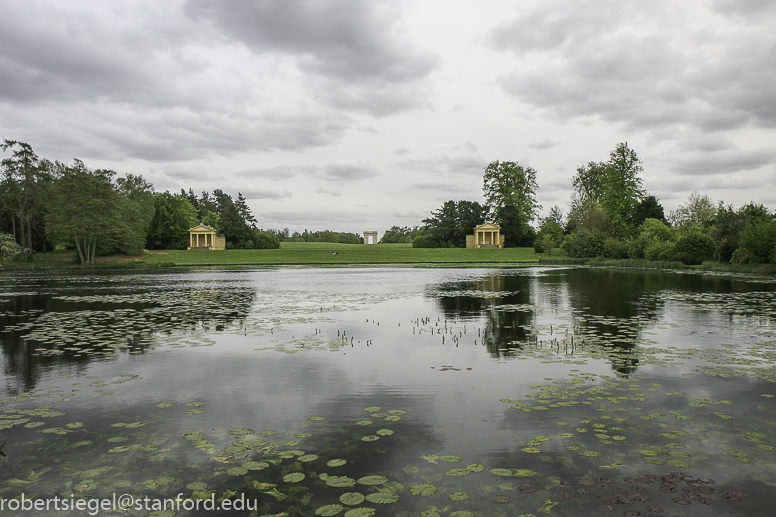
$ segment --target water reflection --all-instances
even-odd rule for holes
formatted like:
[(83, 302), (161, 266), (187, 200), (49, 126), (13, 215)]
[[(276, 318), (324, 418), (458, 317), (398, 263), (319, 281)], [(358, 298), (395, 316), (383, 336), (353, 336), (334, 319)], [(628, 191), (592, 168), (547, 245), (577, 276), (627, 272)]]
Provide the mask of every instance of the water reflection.
[[(340, 504), (343, 492), (396, 493), (399, 501), (377, 507), (380, 513), (417, 515), (431, 507), (514, 514), (543, 512), (547, 499), (557, 503), (563, 486), (586, 487), (592, 477), (612, 476), (618, 490), (634, 486), (627, 476), (664, 475), (680, 470), (717, 479), (716, 487), (750, 491), (749, 514), (773, 492), (761, 486), (771, 464), (760, 456), (776, 450), (771, 438), (774, 390), (767, 366), (773, 363), (772, 345), (739, 352), (773, 330), (770, 319), (776, 311), (772, 286), (688, 275), (579, 269), (469, 270), (340, 269), (201, 272), (13, 280), (0, 295), (3, 380), (17, 397), (0, 400), (0, 440), (9, 442), (0, 461), (0, 495), (13, 498), (23, 486), (45, 496), (76, 488), (87, 498), (114, 492), (190, 496), (202, 484), (222, 497), (237, 492), (260, 496), (263, 512), (313, 516), (323, 505)], [(588, 492), (551, 510), (560, 515), (594, 514), (600, 492)], [(411, 495), (408, 486), (434, 482), (439, 492), (428, 496)], [(355, 482), (361, 476), (384, 475), (389, 481), (377, 487)], [(326, 476), (350, 476), (352, 486), (331, 486)], [(676, 505), (653, 484), (649, 497)], [(536, 471), (525, 479), (509, 475), (510, 468)], [(450, 493), (469, 492), (469, 501), (453, 501)], [(717, 497), (719, 511), (733, 513), (725, 500)], [(346, 463), (334, 467), (327, 462), (339, 457)], [(726, 331), (725, 342), (708, 336)], [(734, 367), (723, 362), (733, 357), (741, 362)], [(280, 499), (265, 484), (276, 484)], [(533, 494), (519, 492), (530, 483)], [(693, 367), (705, 361), (703, 374)]]
[(52, 294), (6, 291), (0, 298), (0, 343), (6, 392), (13, 395), (33, 390), (45, 371), (62, 370), (74, 375), (85, 370), (91, 362), (109, 360), (126, 354), (142, 354), (155, 345), (155, 336), (194, 330), (223, 330), (225, 326), (242, 322), (252, 308), (256, 298), (256, 290), (249, 288), (223, 288), (211, 285), (169, 284), (166, 291), (152, 290), (154, 286), (138, 284), (131, 277), (126, 283), (117, 285), (115, 281), (85, 287), (78, 282), (66, 287), (56, 276), (48, 287)]

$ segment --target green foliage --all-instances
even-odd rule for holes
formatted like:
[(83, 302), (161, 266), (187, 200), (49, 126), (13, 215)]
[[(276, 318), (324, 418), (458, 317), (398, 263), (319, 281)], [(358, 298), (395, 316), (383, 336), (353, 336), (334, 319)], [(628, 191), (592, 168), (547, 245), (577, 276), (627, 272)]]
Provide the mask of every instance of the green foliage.
[[(423, 220), (425, 231), (423, 236), (428, 238), (419, 240), (419, 247), (466, 247), (466, 236), (472, 233), (475, 226), (485, 223), (490, 211), (489, 207), (475, 202), (463, 200), (457, 201), (450, 200), (444, 203), (442, 207), (432, 213), (432, 217)], [(413, 247), (417, 240), (417, 236), (413, 241)]]
[(628, 258), (628, 248), (624, 242), (614, 237), (607, 237), (604, 242), (602, 255), (606, 258), (617, 259), (623, 259)]
[(642, 181), (639, 175), (643, 170), (642, 163), (636, 152), (628, 147), (627, 142), (619, 144), (610, 154), (610, 158), (606, 168), (604, 192), (600, 200), (601, 206), (611, 220), (620, 235), (624, 233), (632, 224), (636, 214), (636, 208), (644, 193), (641, 187)]
[(595, 203), (600, 202), (606, 189), (606, 177), (608, 164), (604, 162), (591, 162), (586, 165), (577, 168), (577, 172), (572, 180), (572, 184), (574, 191), (574, 198), (572, 201), (572, 206), (588, 201)]
[(536, 236), (535, 230), (525, 220), (524, 216), (513, 206), (506, 206), (502, 211), (502, 215), (500, 223), (501, 229), (501, 233), (505, 238), (505, 246), (510, 247), (532, 247)]
[(294, 234), (288, 238), (287, 242), (320, 242), (331, 243), (354, 244), (359, 244), (363, 243), (363, 239), (358, 234), (345, 232), (336, 232), (327, 230), (311, 232), (305, 229), (303, 233), (294, 232)]
[(257, 249), (279, 249), (281, 245), (279, 240), (277, 236), (272, 232), (268, 231), (254, 230), (253, 240), (254, 248)]
[(486, 167), (483, 179), (484, 183), (483, 190), (486, 202), (493, 210), (495, 222), (501, 226), (506, 238), (507, 245), (531, 245), (533, 240), (526, 244), (533, 232), (529, 224), (536, 216), (541, 207), (536, 200), (536, 193), (538, 186), (536, 180), (536, 171), (530, 167), (524, 167), (515, 162), (508, 161), (502, 162), (496, 161), (491, 163)]
[(425, 231), (425, 227), (416, 226), (412, 228), (406, 227), (393, 226), (385, 232), (379, 242), (382, 244), (412, 243), (415, 237), (422, 235)]
[[(646, 249), (657, 243), (668, 242), (675, 242), (678, 237), (676, 229), (668, 226), (659, 220), (650, 218), (645, 220), (639, 228), (639, 234), (628, 241), (628, 254), (630, 258), (637, 259), (647, 258)], [(671, 260), (669, 259), (660, 259), (663, 260)]]
[(575, 232), (583, 230), (592, 231), (599, 231), (609, 235), (614, 235), (615, 229), (610, 218), (596, 201), (590, 199), (583, 202), (572, 207), (568, 217), (566, 228), (567, 232)]
[[(624, 237), (637, 219), (637, 210), (640, 206), (640, 199), (644, 196), (640, 174), (643, 170), (642, 163), (636, 152), (628, 147), (627, 143), (620, 143), (610, 154), (608, 162), (590, 162), (585, 166), (579, 167), (572, 183), (574, 188), (568, 225), (569, 230), (585, 229), (602, 231), (620, 237)], [(607, 217), (602, 219), (600, 213)]]
[(668, 218), (672, 225), (678, 228), (685, 228), (691, 226), (709, 226), (717, 213), (717, 209), (708, 195), (701, 196), (698, 192), (693, 192), (685, 203), (679, 205), (676, 211), (671, 211)]
[(634, 226), (639, 227), (648, 219), (655, 219), (667, 224), (667, 221), (665, 218), (664, 209), (655, 196), (651, 195), (642, 199), (635, 208), (633, 220)]
[(155, 202), (153, 185), (140, 176), (129, 174), (125, 177), (116, 179), (116, 189), (122, 200), (122, 213), (127, 231), (127, 235), (117, 243), (111, 251), (115, 251), (130, 254), (140, 254), (145, 247), (147, 234), (154, 215)]
[(89, 171), (80, 160), (76, 160), (73, 167), (60, 167), (59, 175), (53, 183), (48, 196), (49, 209), (46, 219), (47, 231), (54, 241), (61, 244), (74, 243), (82, 264), (93, 264), (98, 244), (104, 250), (113, 250), (122, 246), (142, 249), (142, 237), (130, 228), (125, 214), (134, 215), (126, 198), (122, 197), (112, 183), (114, 172), (107, 170)]
[(186, 249), (189, 244), (189, 229), (197, 225), (197, 213), (187, 196), (174, 195), (167, 192), (154, 194), (155, 209), (153, 218), (150, 223), (147, 238), (147, 249)]
[[(15, 233), (18, 233), (23, 256), (28, 258), (34, 249), (45, 247), (45, 229), (44, 220), (46, 208), (45, 199), (51, 177), (49, 172), (50, 162), (40, 159), (29, 144), (7, 139), (0, 146), (1, 151), (11, 151), (11, 156), (3, 159), (1, 163), (2, 177), (0, 184), (0, 202), (5, 212), (9, 214), (14, 222)], [(34, 238), (36, 234), (43, 237), (39, 241), (42, 246), (37, 246)]]
[(688, 265), (695, 265), (700, 264), (704, 261), (712, 259), (716, 249), (716, 245), (713, 239), (707, 233), (696, 227), (689, 227), (686, 231), (682, 232), (674, 247), (673, 259), (680, 261)]
[(413, 239), (412, 246), (414, 248), (431, 248), (438, 247), (430, 236), (426, 235), (419, 235)]
[(670, 241), (652, 240), (646, 247), (643, 252), (643, 258), (650, 261), (669, 261), (674, 260), (674, 254), (676, 245), (676, 241)]
[(0, 233), (0, 265), (16, 256), (20, 250), (20, 246), (16, 242), (13, 236), (9, 234), (4, 233)]
[(759, 219), (752, 219), (746, 226), (742, 232), (740, 238), (740, 245), (739, 249), (742, 253), (737, 259), (737, 263), (752, 263), (761, 264), (770, 262), (776, 263), (776, 225), (776, 221)]
[(564, 238), (562, 226), (554, 220), (547, 220), (541, 228), (534, 242), (534, 248), (535, 252), (540, 253), (546, 252), (551, 255), (552, 249), (560, 246)]
[(578, 258), (595, 257), (601, 257), (604, 253), (604, 245), (608, 235), (599, 230), (581, 230), (567, 236), (564, 240), (561, 249), (566, 252), (569, 256)]
[[(739, 247), (741, 234), (749, 222), (760, 221), (769, 221), (773, 219), (763, 206), (752, 203), (743, 206), (737, 210), (733, 210), (732, 206), (725, 206), (720, 203), (711, 228), (710, 234), (717, 244), (716, 256), (717, 260), (724, 263), (730, 262)], [(748, 254), (743, 250), (735, 258), (739, 261)]]

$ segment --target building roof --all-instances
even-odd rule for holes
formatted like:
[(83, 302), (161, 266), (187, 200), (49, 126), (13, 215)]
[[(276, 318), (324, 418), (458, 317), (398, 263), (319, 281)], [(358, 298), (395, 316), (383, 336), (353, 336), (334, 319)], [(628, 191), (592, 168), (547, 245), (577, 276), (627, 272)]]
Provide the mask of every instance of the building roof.
[(474, 228), (474, 231), (481, 230), (500, 230), (501, 227), (493, 223), (486, 222), (486, 223), (479, 225)]
[(216, 232), (218, 231), (214, 228), (210, 226), (206, 225), (200, 223), (200, 224), (196, 226), (189, 229), (189, 232)]

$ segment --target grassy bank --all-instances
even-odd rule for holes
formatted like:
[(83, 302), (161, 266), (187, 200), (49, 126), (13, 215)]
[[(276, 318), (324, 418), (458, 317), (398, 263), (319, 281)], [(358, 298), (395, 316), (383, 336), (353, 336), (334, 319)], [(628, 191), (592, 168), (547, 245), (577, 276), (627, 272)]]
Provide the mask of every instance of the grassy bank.
[(147, 264), (174, 263), (178, 265), (335, 265), (360, 264), (538, 264), (538, 256), (532, 248), (484, 249), (436, 248), (413, 248), (407, 244), (354, 245), (350, 244), (306, 243), (288, 243), (282, 243), (280, 250), (241, 250), (203, 251), (169, 250), (162, 254), (154, 253), (141, 261)]
[[(316, 243), (282, 243), (280, 250), (225, 250), (221, 251), (175, 250), (153, 251), (146, 255), (136, 256), (117, 255), (106, 257), (97, 257), (95, 267), (209, 266), (263, 266), (286, 265), (366, 265), (375, 264), (500, 265), (536, 265), (540, 256), (531, 248), (479, 249), (443, 248), (413, 248), (408, 244), (389, 244), (367, 245)], [(70, 250), (36, 254), (30, 263), (7, 263), (3, 269), (79, 267), (75, 253)]]

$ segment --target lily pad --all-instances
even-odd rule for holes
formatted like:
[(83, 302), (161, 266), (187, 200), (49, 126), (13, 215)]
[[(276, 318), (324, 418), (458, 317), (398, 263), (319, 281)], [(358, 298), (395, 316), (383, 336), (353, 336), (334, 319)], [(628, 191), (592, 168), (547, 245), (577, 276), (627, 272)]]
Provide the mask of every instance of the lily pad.
[(338, 504), (332, 504), (323, 506), (316, 509), (315, 514), (322, 517), (331, 517), (338, 514), (344, 510), (344, 507)]
[(345, 517), (368, 517), (372, 516), (375, 512), (375, 508), (361, 507), (359, 508), (355, 508), (350, 510), (345, 513)]
[(393, 493), (376, 492), (378, 493), (371, 493), (366, 496), (366, 500), (373, 503), (380, 504), (389, 504), (398, 501), (399, 496)]
[(335, 487), (350, 487), (356, 485), (356, 480), (345, 476), (330, 476), (325, 483), (330, 486)]
[(448, 469), (443, 473), (446, 475), (453, 477), (460, 477), (465, 476), (473, 472), (466, 468), (454, 468), (452, 469)]
[(282, 478), (284, 482), (291, 483), (296, 483), (302, 481), (306, 477), (304, 473), (298, 472), (294, 472), (286, 475)]
[(368, 475), (370, 476), (365, 476), (358, 479), (358, 483), (364, 485), (373, 485), (384, 484), (388, 481), (386, 477), (379, 475)]
[(462, 461), (462, 458), (458, 456), (452, 455), (445, 455), (437, 457), (439, 460), (450, 463), (456, 463)]
[(252, 429), (244, 428), (240, 428), (236, 429), (233, 429), (229, 431), (230, 434), (235, 435), (248, 435), (253, 434), (256, 432)]
[(332, 467), (336, 467), (344, 465), (348, 462), (347, 461), (343, 459), (333, 459), (326, 462), (327, 466)]
[(422, 483), (409, 486), (409, 492), (411, 495), (424, 496), (431, 496), (437, 492), (437, 488), (435, 485), (428, 483)]
[(365, 497), (361, 493), (355, 492), (346, 492), (340, 496), (339, 500), (344, 504), (348, 505), (353, 506), (360, 504), (364, 501)]
[(269, 463), (261, 461), (250, 461), (242, 464), (243, 468), (254, 471), (262, 470), (269, 467)]
[(458, 491), (460, 492), (454, 492), (450, 494), (448, 496), (450, 500), (458, 502), (463, 501), (469, 498), (470, 496), (471, 495), (466, 492)]

